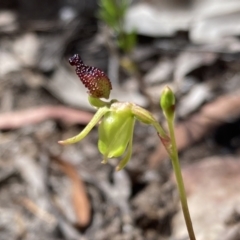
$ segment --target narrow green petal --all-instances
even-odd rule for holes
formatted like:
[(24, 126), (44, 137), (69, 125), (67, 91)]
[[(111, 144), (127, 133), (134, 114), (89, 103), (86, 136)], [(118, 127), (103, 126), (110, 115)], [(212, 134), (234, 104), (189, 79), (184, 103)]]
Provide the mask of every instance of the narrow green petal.
[(109, 108), (105, 107), (101, 108), (99, 108), (99, 109), (95, 114), (94, 116), (85, 128), (77, 135), (71, 138), (64, 140), (59, 141), (58, 143), (62, 145), (66, 145), (75, 143), (80, 141), (84, 138), (86, 137), (86, 136), (91, 130), (100, 120), (104, 115), (106, 113), (109, 111)]
[(165, 132), (163, 128), (154, 117), (150, 112), (143, 108), (139, 106), (135, 105), (132, 108), (132, 113), (134, 114), (135, 118), (141, 122), (146, 124), (153, 125), (157, 131), (161, 138), (167, 138), (168, 136)]

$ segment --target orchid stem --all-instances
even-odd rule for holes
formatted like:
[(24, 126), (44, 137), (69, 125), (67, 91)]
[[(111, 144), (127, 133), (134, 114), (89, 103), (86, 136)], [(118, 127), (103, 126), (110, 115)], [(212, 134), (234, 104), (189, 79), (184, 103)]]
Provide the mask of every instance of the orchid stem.
[(170, 155), (174, 171), (177, 183), (179, 194), (183, 212), (184, 217), (189, 236), (190, 240), (196, 240), (194, 232), (190, 215), (187, 202), (186, 193), (183, 180), (180, 166), (179, 161), (178, 153), (175, 136), (174, 129), (174, 122), (173, 118), (171, 119), (167, 118), (167, 120), (169, 131), (171, 142), (171, 144)]

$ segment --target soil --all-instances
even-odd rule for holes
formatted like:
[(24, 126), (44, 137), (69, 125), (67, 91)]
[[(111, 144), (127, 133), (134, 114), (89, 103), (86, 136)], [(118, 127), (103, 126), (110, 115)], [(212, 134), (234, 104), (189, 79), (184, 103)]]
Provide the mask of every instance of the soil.
[[(179, 200), (175, 183), (172, 178), (172, 168), (170, 160), (166, 158), (153, 167), (149, 165), (149, 160), (160, 144), (159, 138), (152, 127), (137, 122), (134, 133), (133, 154), (131, 160), (125, 169), (119, 172), (114, 172), (119, 159), (111, 159), (107, 165), (101, 164), (102, 158), (97, 148), (98, 133), (95, 127), (84, 140), (74, 145), (64, 146), (58, 145), (58, 141), (77, 134), (83, 129), (86, 124), (72, 124), (50, 118), (44, 121), (30, 124), (14, 129), (1, 129), (0, 134), (0, 240), (75, 240), (79, 239), (94, 240), (161, 240), (171, 239), (172, 233), (172, 219), (179, 210)], [(102, 67), (105, 72), (108, 64), (108, 54), (106, 46), (99, 45), (97, 55), (91, 49), (93, 37), (100, 31), (97, 27), (98, 22), (91, 14), (91, 7), (95, 9), (94, 1), (90, 1), (86, 15), (82, 16), (82, 20), (88, 27), (82, 28), (80, 24), (74, 26), (70, 33), (65, 29), (59, 30), (56, 14), (35, 16), (38, 22), (33, 18), (32, 14), (26, 15), (21, 28), (12, 33), (5, 33), (0, 36), (0, 41), (4, 42), (8, 40), (20, 38), (22, 34), (30, 32), (36, 34), (45, 41), (52, 41), (51, 38), (59, 34), (61, 42), (59, 51), (49, 59), (51, 68), (42, 68), (41, 62), (45, 53), (39, 53), (38, 65), (30, 66), (24, 66), (1, 77), (0, 84), (0, 114), (17, 112), (18, 110), (35, 109), (40, 106), (64, 106), (73, 108), (52, 93), (47, 86), (57, 68), (57, 64), (64, 63), (71, 54), (78, 52), (94, 66)], [(204, 158), (217, 155), (225, 155), (229, 154), (239, 156), (240, 127), (238, 116), (230, 122), (219, 124), (222, 126), (210, 132), (201, 140), (191, 145), (180, 153), (181, 166), (187, 166)], [(223, 94), (236, 90), (233, 86), (226, 90), (226, 78), (235, 74), (239, 71), (239, 61), (234, 58), (230, 61), (220, 54), (216, 63), (209, 67), (201, 68), (191, 72), (189, 76), (197, 76), (200, 82), (212, 82), (214, 99)], [(23, 1), (20, 10), (15, 0), (10, 4), (3, 4), (2, 9), (13, 10), (20, 14), (32, 8)], [(156, 62), (159, 56), (173, 58), (179, 53), (173, 51), (159, 52), (150, 58), (143, 59), (149, 66)], [(154, 100), (152, 105), (148, 104), (147, 109), (152, 109), (158, 119), (164, 119)], [(140, 49), (153, 42), (153, 39), (139, 36)], [(172, 41), (179, 42), (179, 36), (175, 36)], [(178, 102), (184, 94), (177, 94)], [(139, 91), (144, 97), (149, 98), (147, 94), (143, 92)], [(126, 72), (121, 71), (121, 76), (126, 76)], [(191, 43), (186, 38), (185, 45)], [(146, 64), (142, 71), (146, 74)], [(195, 108), (196, 113), (202, 106)], [(177, 121), (182, 120), (177, 114)], [(35, 80), (41, 75), (40, 81)]]

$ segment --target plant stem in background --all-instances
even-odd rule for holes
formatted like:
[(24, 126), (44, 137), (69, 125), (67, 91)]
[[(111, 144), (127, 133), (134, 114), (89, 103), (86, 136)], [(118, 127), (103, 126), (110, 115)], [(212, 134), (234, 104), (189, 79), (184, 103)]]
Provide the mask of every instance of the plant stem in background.
[(175, 104), (175, 97), (172, 91), (169, 87), (166, 87), (163, 92), (162, 94), (160, 103), (167, 121), (169, 132), (170, 141), (167, 145), (166, 143), (165, 146), (170, 156), (172, 163), (177, 183), (179, 194), (183, 212), (184, 217), (190, 240), (196, 240), (194, 232), (190, 215), (188, 207), (185, 189), (178, 157), (178, 153), (175, 136), (174, 129)]
[(100, 0), (99, 5), (99, 10), (97, 15), (100, 20), (102, 21), (114, 32), (115, 36), (115, 43), (124, 53), (128, 53), (136, 46), (137, 40), (137, 36), (135, 31), (133, 30), (129, 32), (127, 32), (124, 28), (124, 20), (126, 13), (130, 6), (131, 2), (131, 0)]

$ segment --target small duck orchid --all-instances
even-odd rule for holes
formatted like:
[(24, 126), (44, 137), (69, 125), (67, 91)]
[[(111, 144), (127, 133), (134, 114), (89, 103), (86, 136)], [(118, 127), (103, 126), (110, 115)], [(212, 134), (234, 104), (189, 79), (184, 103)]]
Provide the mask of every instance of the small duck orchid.
[(124, 155), (116, 169), (118, 171), (124, 168), (130, 159), (132, 154), (132, 147), (134, 127), (136, 120), (137, 120), (143, 123), (153, 125), (156, 129), (162, 141), (165, 144), (170, 142), (168, 136), (163, 129), (155, 119), (152, 114), (143, 108), (133, 103), (127, 102), (120, 102), (116, 99), (106, 102), (99, 98), (104, 98), (108, 99), (112, 88), (111, 82), (105, 73), (98, 68), (85, 65), (78, 54), (76, 54), (68, 60), (72, 66), (76, 66), (76, 73), (85, 86), (88, 90), (89, 96), (88, 100), (92, 106), (98, 109), (94, 116), (85, 128), (77, 135), (71, 138), (65, 140), (59, 141), (60, 144), (65, 145), (72, 144), (80, 141), (85, 138), (92, 128), (100, 122), (98, 130), (99, 139), (98, 140), (98, 148), (103, 157), (102, 163), (107, 163), (109, 158), (115, 158)]

